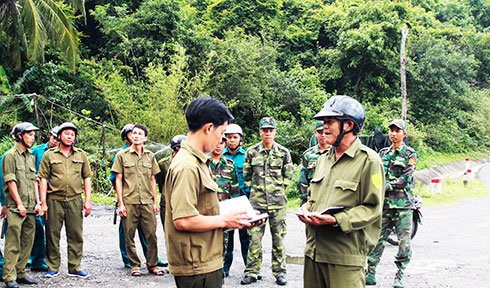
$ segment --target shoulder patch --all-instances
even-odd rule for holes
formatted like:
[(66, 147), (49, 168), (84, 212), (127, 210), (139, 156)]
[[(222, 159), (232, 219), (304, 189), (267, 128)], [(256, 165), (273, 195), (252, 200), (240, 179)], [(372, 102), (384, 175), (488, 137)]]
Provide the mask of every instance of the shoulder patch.
[(380, 173), (378, 173), (373, 175), (372, 174), (371, 179), (372, 181), (374, 186), (378, 189), (381, 187), (382, 177)]
[(188, 161), (195, 163), (197, 163), (197, 161), (195, 157), (192, 156), (188, 158)]
[(416, 164), (416, 162), (415, 158), (410, 158), (408, 162), (408, 165), (412, 166)]

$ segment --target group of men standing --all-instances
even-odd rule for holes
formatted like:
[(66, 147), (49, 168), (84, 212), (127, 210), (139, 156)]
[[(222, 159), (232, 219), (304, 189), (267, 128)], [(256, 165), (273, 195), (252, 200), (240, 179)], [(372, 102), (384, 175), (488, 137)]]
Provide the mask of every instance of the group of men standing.
[[(233, 258), (234, 229), (239, 229), (241, 252), (245, 267), (242, 285), (252, 284), (261, 278), (262, 254), (262, 240), (265, 230), (265, 222), (269, 222), (272, 239), (272, 272), (278, 285), (287, 285), (286, 257), (283, 240), (286, 233), (286, 189), (293, 179), (294, 168), (288, 149), (275, 142), (277, 123), (272, 117), (261, 118), (259, 125), (260, 142), (245, 150), (242, 146), (243, 131), (239, 125), (228, 123), (235, 120), (227, 107), (213, 97), (195, 99), (185, 111), (189, 134), (175, 136), (171, 141), (172, 155), (157, 162), (153, 153), (143, 147), (148, 138), (148, 128), (141, 124), (125, 126), (120, 134), (126, 145), (114, 158), (111, 176), (118, 198), (118, 212), (121, 217), (120, 232), (120, 246), (125, 266), (130, 266), (132, 276), (141, 276), (141, 262), (136, 252), (134, 238), (137, 229), (144, 249), (148, 271), (156, 276), (165, 274), (156, 267), (168, 265), (158, 259), (155, 215), (160, 213), (165, 234), (170, 273), (174, 275), (177, 287), (221, 287), (224, 277), (228, 276)], [(301, 197), (301, 206), (296, 213), (299, 220), (305, 223), (307, 239), (305, 250), (304, 287), (361, 287), (375, 283), (374, 273), (387, 237), (393, 226), (400, 238), (400, 250), (395, 261), (399, 269), (393, 287), (402, 287), (403, 272), (410, 259), (409, 228), (411, 216), (411, 177), (416, 165), (416, 153), (402, 142), (406, 134), (406, 123), (395, 119), (389, 126), (392, 146), (381, 151), (382, 159), (372, 150), (361, 144), (357, 136), (364, 126), (365, 116), (364, 107), (356, 100), (347, 96), (335, 96), (330, 98), (316, 116), (315, 134), (318, 144), (304, 152), (298, 185)], [(68, 122), (61, 125), (46, 147), (30, 150), (38, 128), (29, 123), (18, 124), (11, 133), (17, 144), (5, 154), (2, 166), (7, 211), (2, 211), (9, 219), (5, 252), (4, 277), (7, 287), (18, 287), (18, 283), (36, 284), (25, 272), (34, 237), (35, 214), (46, 218), (46, 264), (33, 259), (31, 265), (47, 271), (44, 277), (56, 277), (60, 264), (59, 243), (61, 227), (65, 224), (67, 234), (69, 275), (85, 278), (90, 276), (80, 269), (83, 248), (82, 229), (82, 210), (87, 217), (91, 211), (91, 173), (85, 152), (73, 146), (77, 133), (76, 126)], [(268, 213), (268, 219), (250, 223), (251, 217), (242, 211), (220, 214), (218, 202), (244, 195), (248, 197), (257, 214)], [(331, 207), (339, 208), (330, 214), (321, 212)], [(161, 201), (157, 204), (157, 183), (161, 193)]]

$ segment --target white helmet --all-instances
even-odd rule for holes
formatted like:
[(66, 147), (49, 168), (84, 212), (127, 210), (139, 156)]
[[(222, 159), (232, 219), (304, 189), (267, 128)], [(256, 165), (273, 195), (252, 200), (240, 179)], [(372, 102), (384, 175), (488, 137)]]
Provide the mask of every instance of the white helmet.
[(224, 133), (225, 135), (228, 134), (233, 134), (235, 133), (240, 134), (241, 137), (243, 137), (243, 131), (241, 127), (239, 125), (235, 124), (232, 124), (228, 125)]

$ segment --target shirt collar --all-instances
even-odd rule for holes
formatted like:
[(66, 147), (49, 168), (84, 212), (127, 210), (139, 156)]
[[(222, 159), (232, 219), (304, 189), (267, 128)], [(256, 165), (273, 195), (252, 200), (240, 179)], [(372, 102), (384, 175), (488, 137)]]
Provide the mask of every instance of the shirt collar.
[[(276, 152), (278, 150), (277, 145), (278, 144), (274, 141), (272, 148), (269, 150), (272, 152)], [(267, 151), (264, 146), (262, 140), (259, 145), (259, 152), (263, 151)]]
[(246, 150), (241, 146), (240, 145), (236, 153), (234, 154), (231, 153), (228, 149), (228, 147), (225, 147), (225, 149), (223, 153), (223, 154), (232, 155), (241, 154), (245, 154), (246, 152)]
[[(23, 154), (24, 152), (22, 149), (22, 148), (19, 143), (15, 143), (14, 148), (15, 146), (15, 148), (18, 152), (19, 154)], [(29, 149), (26, 149), (25, 151), (26, 156), (27, 155), (30, 153)]]
[[(341, 157), (341, 159), (344, 154), (350, 157), (350, 158), (354, 158), (355, 155), (362, 145), (358, 137), (347, 149)], [(335, 149), (331, 148), (333, 149), (328, 149), (329, 152), (328, 153), (329, 157), (333, 157), (334, 160), (335, 158)], [(340, 161), (340, 158), (339, 159)]]
[[(54, 152), (57, 152), (63, 154), (63, 153), (60, 148), (60, 144), (59, 144), (53, 149), (55, 149)], [(72, 146), (71, 149), (71, 154), (75, 154), (78, 150), (78, 148)]]
[(205, 153), (188, 143), (184, 140), (183, 140), (181, 144), (181, 149), (184, 149), (191, 153), (193, 155), (203, 163), (207, 164), (210, 160), (208, 156)]

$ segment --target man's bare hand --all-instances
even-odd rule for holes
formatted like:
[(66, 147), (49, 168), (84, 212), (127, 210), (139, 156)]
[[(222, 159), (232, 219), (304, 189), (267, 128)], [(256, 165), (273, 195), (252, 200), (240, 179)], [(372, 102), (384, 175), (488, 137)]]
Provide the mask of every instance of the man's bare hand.
[(120, 202), (119, 205), (119, 213), (118, 213), (120, 217), (127, 217), (127, 213), (125, 205)]
[(236, 228), (241, 229), (245, 227), (250, 228), (252, 225), (246, 221), (252, 219), (251, 217), (247, 215), (245, 211), (241, 211), (239, 212), (234, 212), (223, 215), (225, 223), (225, 228), (234, 229)]
[(313, 213), (308, 217), (310, 218), (312, 223), (311, 224), (316, 226), (325, 225), (329, 225), (336, 224), (337, 222), (335, 217), (329, 214), (321, 214), (317, 212)]

